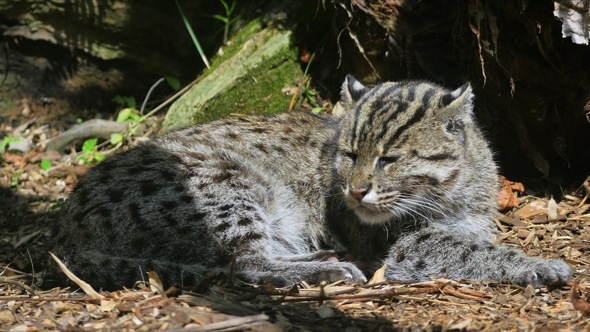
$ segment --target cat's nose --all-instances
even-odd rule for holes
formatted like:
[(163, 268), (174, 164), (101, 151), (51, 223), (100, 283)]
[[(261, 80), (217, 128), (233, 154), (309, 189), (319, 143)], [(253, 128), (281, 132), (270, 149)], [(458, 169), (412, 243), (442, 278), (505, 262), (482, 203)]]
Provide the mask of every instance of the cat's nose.
[(353, 197), (358, 200), (361, 201), (366, 194), (367, 194), (370, 189), (370, 187), (368, 186), (361, 186), (363, 187), (351, 188), (350, 187), (350, 192)]

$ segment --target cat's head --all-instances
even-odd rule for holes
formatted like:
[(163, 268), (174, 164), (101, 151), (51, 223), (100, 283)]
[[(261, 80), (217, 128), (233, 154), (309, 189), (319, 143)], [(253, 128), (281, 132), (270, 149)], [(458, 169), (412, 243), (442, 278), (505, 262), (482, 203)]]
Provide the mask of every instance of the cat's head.
[(353, 209), (359, 218), (365, 223), (379, 223), (413, 216), (417, 218), (445, 214), (448, 204), (447, 200), (454, 196), (460, 188), (463, 174), (470, 155), (468, 140), (474, 133), (472, 94), (471, 86), (466, 84), (455, 90), (450, 90), (434, 84), (422, 81), (388, 82), (372, 87), (367, 87), (349, 75), (344, 83), (342, 91), (343, 113), (336, 162), (336, 169), (344, 181), (344, 197), (348, 208)]

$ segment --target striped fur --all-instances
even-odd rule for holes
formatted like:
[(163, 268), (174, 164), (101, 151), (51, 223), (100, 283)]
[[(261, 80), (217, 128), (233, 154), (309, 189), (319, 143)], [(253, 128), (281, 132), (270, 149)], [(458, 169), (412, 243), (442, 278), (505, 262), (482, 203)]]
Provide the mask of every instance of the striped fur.
[[(469, 83), (453, 91), (431, 83), (417, 81), (391, 82), (368, 88), (349, 76), (344, 84), (342, 96), (347, 111), (342, 120), (336, 163), (341, 180), (341, 192), (349, 209), (353, 210), (362, 223), (384, 225), (391, 243), (384, 262), (388, 265), (386, 276), (391, 279), (412, 280), (423, 280), (430, 277), (507, 279), (522, 284), (564, 283), (572, 272), (563, 261), (527, 257), (524, 253), (491, 244), (497, 191), (497, 170), (487, 143), (475, 122), (473, 114), (473, 95)], [(376, 237), (370, 232), (363, 244)], [(366, 236), (356, 230), (354, 237)]]

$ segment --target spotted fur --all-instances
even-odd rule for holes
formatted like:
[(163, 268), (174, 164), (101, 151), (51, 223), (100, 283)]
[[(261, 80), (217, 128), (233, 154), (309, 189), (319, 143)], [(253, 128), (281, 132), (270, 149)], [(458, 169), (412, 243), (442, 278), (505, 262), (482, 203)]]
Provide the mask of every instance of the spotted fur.
[(342, 100), (345, 111), (341, 117), (318, 116), (305, 113), (291, 113), (270, 117), (233, 117), (173, 132), (107, 159), (89, 171), (79, 183), (63, 207), (54, 251), (75, 274), (95, 286), (110, 289), (131, 286), (149, 270), (155, 270), (166, 284), (196, 285), (207, 270), (229, 271), (233, 266), (238, 277), (250, 282), (287, 285), (303, 280), (313, 283), (343, 279), (352, 282), (361, 282), (384, 262), (388, 265), (386, 276), (391, 279), (422, 280), (432, 277), (509, 279), (520, 284), (563, 282), (570, 276), (570, 268), (562, 261), (528, 257), (522, 252), (491, 244), (493, 229), (491, 221), (497, 188), (496, 171), (489, 148), (473, 119), (471, 89), (468, 84), (453, 91), (425, 82), (391, 82), (369, 88), (349, 76), (343, 87)]

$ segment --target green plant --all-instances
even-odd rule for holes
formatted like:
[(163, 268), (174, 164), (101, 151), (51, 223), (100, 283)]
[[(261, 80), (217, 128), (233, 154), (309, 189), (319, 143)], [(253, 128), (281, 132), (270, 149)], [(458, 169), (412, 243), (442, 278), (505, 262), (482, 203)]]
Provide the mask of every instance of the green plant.
[(201, 46), (191, 26), (178, 1), (179, 0), (175, 0), (176, 5), (185, 25), (188, 32), (202, 60), (205, 64), (208, 69), (210, 68), (210, 67), (209, 63)]
[(97, 151), (97, 147), (98, 139), (96, 138), (86, 140), (83, 144), (81, 154), (75, 158), (81, 161), (86, 164), (92, 162), (98, 162), (103, 161), (105, 157), (103, 153)]
[[(130, 128), (129, 135), (135, 135), (136, 125), (143, 121), (144, 117), (136, 109), (132, 108), (123, 108), (118, 114), (116, 121), (119, 122), (124, 122), (128, 121), (131, 125)], [(124, 134), (118, 133), (112, 133), (110, 141), (112, 145), (116, 145), (123, 141), (125, 137)]]
[(312, 113), (317, 114), (318, 114), (325, 110), (325, 107), (317, 106), (319, 107), (314, 107), (311, 111)]
[(22, 139), (21, 138), (5, 136), (0, 142), (0, 152), (4, 152), (6, 147), (7, 147), (11, 144), (10, 143), (18, 142)]
[(309, 79), (305, 80), (305, 83), (303, 87), (303, 98), (308, 100), (309, 104), (313, 106), (311, 112), (315, 114), (319, 114), (326, 109), (318, 103), (317, 98), (318, 93), (311, 87), (311, 77), (307, 75), (309, 69), (315, 57), (315, 52), (311, 56), (304, 72), (304, 76), (309, 77)]
[(63, 198), (59, 198), (50, 202), (53, 204), (48, 208), (52, 211), (56, 210), (61, 208), (65, 202), (65, 199)]
[(117, 95), (111, 100), (115, 103), (121, 108), (130, 108), (135, 109), (137, 105), (135, 98), (131, 96), (125, 96)]
[(165, 78), (168, 84), (176, 91), (180, 90), (181, 87), (180, 82), (177, 78), (169, 76), (166, 76)]
[(123, 122), (128, 121), (132, 124), (135, 124), (139, 122), (143, 119), (143, 117), (136, 109), (132, 108), (126, 108), (121, 110), (118, 114), (116, 121), (119, 122)]
[(225, 10), (225, 16), (217, 14), (212, 17), (224, 23), (224, 27), (223, 44), (227, 44), (229, 37), (229, 33), (230, 25), (237, 19), (232, 17), (232, 16), (236, 6), (237, 2), (238, 1), (232, 0), (231, 4), (224, 0), (219, 0), (223, 6)]
[(47, 171), (51, 168), (52, 164), (51, 161), (47, 159), (43, 159), (40, 164), (41, 169), (45, 170), (43, 171)]
[(310, 81), (309, 79), (304, 88), (304, 92), (303, 93), (304, 97), (309, 103), (309, 104), (313, 106), (311, 112), (315, 114), (318, 114), (325, 110), (325, 107), (322, 106), (318, 104), (317, 97), (318, 93), (313, 89), (312, 89), (310, 85), (311, 79)]
[(20, 179), (21, 173), (13, 173), (11, 176), (10, 186), (15, 188), (19, 186), (18, 185)]

